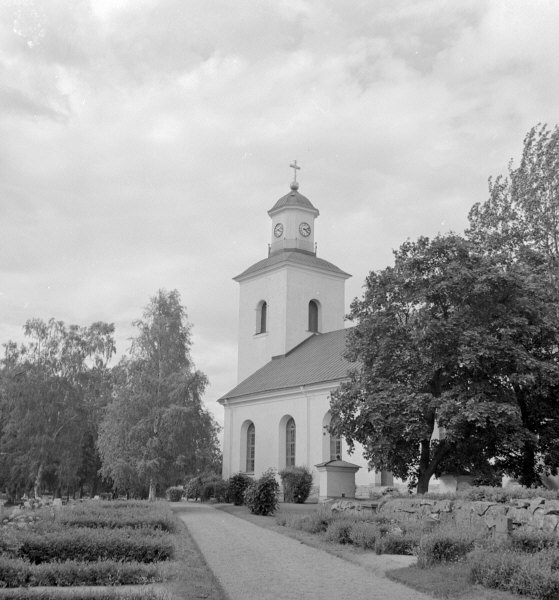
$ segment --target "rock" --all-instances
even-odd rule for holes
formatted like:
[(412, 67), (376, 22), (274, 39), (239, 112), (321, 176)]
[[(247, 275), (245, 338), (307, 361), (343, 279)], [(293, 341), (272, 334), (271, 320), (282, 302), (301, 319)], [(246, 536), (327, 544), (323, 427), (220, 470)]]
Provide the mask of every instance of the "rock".
[(497, 504), (493, 502), (483, 501), (473, 501), (472, 504), (472, 509), (474, 513), (481, 517), (488, 511), (491, 507)]
[(501, 504), (490, 507), (484, 515), (484, 520), (486, 524), (489, 528), (494, 527), (498, 522), (502, 521), (503, 517), (508, 516), (509, 508), (504, 505)]
[(555, 514), (544, 514), (542, 527), (544, 531), (553, 532), (557, 530), (557, 526), (559, 522), (559, 517)]
[(350, 501), (346, 500), (341, 500), (334, 502), (331, 507), (331, 512), (345, 512), (349, 510), (361, 511), (362, 507), (360, 503)]
[(534, 513), (540, 506), (541, 505), (545, 503), (545, 499), (540, 497), (533, 498), (530, 502), (529, 508), (530, 512)]
[(559, 515), (559, 500), (555, 500), (549, 499), (545, 501), (544, 509), (544, 513), (547, 515)]

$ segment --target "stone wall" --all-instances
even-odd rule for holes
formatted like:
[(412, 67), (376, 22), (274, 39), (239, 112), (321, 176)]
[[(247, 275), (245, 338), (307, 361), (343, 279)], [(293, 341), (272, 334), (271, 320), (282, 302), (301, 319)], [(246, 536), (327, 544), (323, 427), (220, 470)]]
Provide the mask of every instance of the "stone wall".
[(449, 500), (439, 500), (417, 497), (412, 498), (392, 498), (381, 504), (378, 509), (379, 513), (398, 520), (427, 520), (433, 522), (454, 522), (478, 530), (486, 530), (493, 527), (500, 521), (504, 519), (511, 519), (513, 529), (522, 526), (531, 530), (540, 530), (552, 532), (559, 536), (559, 500), (539, 498), (527, 499), (512, 499), (506, 503), (483, 501)]

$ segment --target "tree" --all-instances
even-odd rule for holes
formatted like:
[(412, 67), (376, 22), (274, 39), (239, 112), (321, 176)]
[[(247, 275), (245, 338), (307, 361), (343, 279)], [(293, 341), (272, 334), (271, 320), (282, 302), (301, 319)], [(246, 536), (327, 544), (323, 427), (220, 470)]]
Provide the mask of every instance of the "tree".
[(175, 290), (170, 292), (160, 290), (150, 301), (144, 312), (143, 318), (133, 323), (139, 332), (132, 344), (130, 356), (122, 359), (115, 371), (115, 387), (114, 400), (107, 408), (99, 433), (98, 446), (102, 459), (102, 473), (113, 480), (115, 488), (137, 492), (149, 488), (149, 498), (154, 500), (157, 483), (165, 487), (176, 484), (188, 474), (203, 469), (218, 453), (218, 425), (203, 405), (201, 398), (208, 380), (204, 374), (194, 369), (190, 354), (191, 336), (185, 308), (181, 305), (179, 293)]
[(523, 424), (516, 392), (519, 386), (530, 385), (548, 389), (559, 383), (559, 371), (549, 356), (557, 346), (558, 332), (549, 303), (548, 289), (538, 276), (521, 264), (504, 270), (499, 260), (477, 251), (473, 244), (451, 233), (431, 241), (426, 238), (404, 243), (395, 254), (395, 266), (368, 275), (363, 299), (354, 299), (349, 317), (357, 322), (349, 334), (347, 357), (356, 364), (349, 378), (332, 397), (331, 407), (336, 433), (343, 435), (351, 446), (356, 442), (362, 443), (369, 464), (379, 470), (391, 470), (399, 477), (416, 482), (418, 493), (426, 493), (431, 475), (459, 467), (472, 472), (483, 472), (510, 465), (524, 442), (534, 437)]
[(43, 484), (48, 481), (55, 492), (59, 493), (62, 486), (73, 487), (80, 484), (79, 472), (83, 469), (84, 457), (83, 449), (87, 438), (96, 435), (99, 412), (109, 393), (108, 363), (115, 350), (113, 336), (114, 326), (98, 322), (86, 328), (71, 324), (68, 328), (62, 321), (33, 319), (27, 322), (24, 328), (27, 343), (19, 346), (11, 341), (5, 345), (4, 357), (1, 362), (3, 378), (0, 403), (1, 421), (0, 430), (0, 463), (6, 478), (5, 484), (12, 489), (29, 490), (32, 485), (37, 496)]
[[(520, 165), (516, 168), (509, 162), (508, 175), (489, 180), (489, 197), (487, 201), (474, 205), (469, 214), (470, 226), (466, 233), (478, 250), (500, 261), (504, 267), (523, 265), (539, 275), (541, 281), (547, 284), (549, 295), (548, 301), (553, 308), (556, 321), (559, 317), (559, 130), (556, 125), (552, 130), (541, 124), (532, 128), (525, 137)], [(527, 385), (525, 381), (516, 391), (524, 426), (533, 434), (524, 443), (522, 453), (513, 470), (524, 484), (533, 485), (539, 483), (539, 472), (555, 471), (559, 463), (559, 434), (557, 389), (550, 385)], [(557, 362), (557, 347), (546, 347), (541, 349), (549, 363)]]

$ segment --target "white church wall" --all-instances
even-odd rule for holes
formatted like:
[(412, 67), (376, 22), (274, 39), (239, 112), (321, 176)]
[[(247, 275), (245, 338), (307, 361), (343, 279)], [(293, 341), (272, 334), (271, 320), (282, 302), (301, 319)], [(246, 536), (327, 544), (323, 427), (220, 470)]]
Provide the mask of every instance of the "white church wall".
[[(243, 426), (248, 420), (255, 424), (255, 463), (254, 476), (258, 477), (270, 467), (277, 471), (285, 467), (285, 425), (288, 417), (292, 417), (296, 425), (296, 465), (305, 465), (310, 468), (317, 485), (319, 478), (318, 473), (314, 466), (329, 459), (329, 440), (326, 446), (324, 440), (328, 433), (324, 431), (322, 424), (329, 409), (329, 395), (332, 389), (331, 385), (314, 388), (311, 386), (252, 398), (248, 401), (229, 401), (225, 408), (224, 454), (228, 457), (224, 464), (223, 476), (226, 478), (235, 473), (246, 471), (246, 437), (243, 437)], [(342, 458), (362, 467), (356, 474), (356, 485), (363, 486), (374, 485), (374, 472), (369, 473), (359, 445), (351, 456), (346, 445), (342, 439)]]

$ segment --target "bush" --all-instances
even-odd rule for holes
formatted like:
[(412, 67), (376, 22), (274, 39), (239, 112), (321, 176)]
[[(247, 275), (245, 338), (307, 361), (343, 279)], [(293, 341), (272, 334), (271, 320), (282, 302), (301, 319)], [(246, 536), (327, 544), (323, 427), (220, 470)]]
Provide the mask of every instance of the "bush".
[(72, 560), (85, 561), (94, 561), (108, 559), (127, 562), (134, 561), (145, 563), (167, 560), (173, 556), (173, 546), (168, 535), (161, 533), (151, 532), (149, 535), (139, 530), (104, 530), (82, 529), (77, 528), (69, 531), (48, 532), (41, 534), (30, 531), (23, 533), (21, 539), (21, 544), (17, 552), (19, 557), (26, 559), (35, 564), (39, 564), (44, 562)]
[(174, 486), (170, 487), (166, 490), (166, 497), (168, 501), (173, 502), (178, 502), (182, 499), (184, 492), (183, 486)]
[[(187, 499), (192, 499), (197, 500), (199, 499), (207, 501), (211, 496), (212, 488), (206, 485), (212, 483), (222, 480), (221, 476), (214, 473), (204, 473), (206, 474), (199, 475), (188, 480), (185, 486), (185, 494)], [(204, 491), (206, 493), (206, 497), (204, 500), (203, 495)]]
[(420, 536), (416, 533), (404, 533), (388, 532), (384, 535), (376, 539), (375, 544), (375, 550), (376, 554), (387, 554), (408, 555), (412, 555), (416, 553), (416, 550), (419, 545)]
[(538, 600), (557, 600), (559, 596), (559, 574), (554, 568), (559, 562), (559, 555), (556, 550), (529, 555), (524, 553), (510, 552), (499, 553), (482, 551), (478, 551), (471, 555), (471, 570), (470, 577), (472, 581), (488, 587), (508, 591), (516, 594), (529, 596)]
[(279, 486), (275, 478), (273, 470), (268, 470), (258, 479), (249, 485), (244, 494), (244, 502), (251, 512), (258, 515), (268, 515), (272, 514), (276, 511), (278, 504), (278, 500)]
[(68, 591), (60, 588), (44, 589), (35, 589), (31, 588), (4, 590), (2, 593), (2, 600), (69, 600), (70, 597), (73, 600), (167, 600), (168, 596), (165, 593), (153, 588), (146, 587), (144, 588), (137, 588), (132, 591), (124, 592), (114, 588), (104, 589), (96, 589), (92, 590), (88, 588), (72, 590), (71, 597)]
[(534, 553), (549, 548), (557, 548), (559, 545), (559, 539), (553, 532), (537, 531), (528, 530), (521, 527), (513, 531), (510, 538), (512, 549), (529, 553)]
[(215, 481), (211, 481), (203, 484), (200, 494), (200, 499), (203, 501), (208, 501), (212, 498), (214, 498), (216, 502), (228, 502), (229, 483), (221, 479)]
[(356, 521), (351, 526), (349, 533), (349, 537), (352, 544), (363, 549), (374, 549), (376, 544), (376, 540), (380, 538), (380, 532), (378, 526), (372, 523), (361, 521)]
[(253, 481), (251, 477), (244, 473), (237, 473), (229, 478), (229, 500), (238, 506), (242, 505), (244, 502), (244, 492)]
[(0, 557), (0, 585), (9, 588), (29, 586), (78, 586), (87, 585), (91, 586), (110, 585), (140, 585), (162, 581), (162, 577), (157, 566), (137, 563), (127, 563), (110, 560), (91, 562), (86, 563), (77, 561), (55, 562), (34, 565), (20, 559), (8, 559)]
[(313, 478), (309, 469), (305, 466), (294, 466), (283, 469), (279, 472), (282, 482), (284, 493), (284, 502), (304, 503), (308, 498), (311, 491)]
[(465, 557), (474, 547), (474, 538), (469, 532), (465, 532), (455, 528), (445, 528), (422, 536), (419, 543), (418, 566), (424, 568), (444, 562), (452, 562), (457, 561)]
[(294, 529), (303, 531), (314, 534), (325, 532), (330, 524), (335, 518), (331, 511), (325, 507), (320, 507), (316, 510), (304, 515), (291, 514), (285, 515), (279, 515), (276, 520), (277, 523)]
[(350, 531), (355, 522), (355, 521), (348, 519), (336, 519), (329, 524), (325, 534), (326, 541), (342, 544), (350, 544), (352, 540), (350, 535)]

